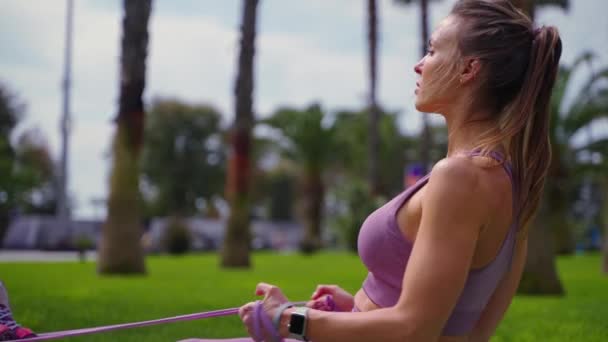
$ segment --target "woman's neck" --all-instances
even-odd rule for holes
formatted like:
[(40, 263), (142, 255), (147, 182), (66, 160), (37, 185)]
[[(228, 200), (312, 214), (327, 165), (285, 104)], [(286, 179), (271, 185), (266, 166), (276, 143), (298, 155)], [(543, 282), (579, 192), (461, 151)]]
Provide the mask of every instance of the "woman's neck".
[(486, 120), (473, 121), (477, 118), (489, 117), (482, 113), (480, 113), (475, 115), (469, 116), (468, 120), (459, 119), (465, 117), (465, 115), (446, 115), (446, 119), (448, 138), (448, 146), (447, 157), (468, 151), (470, 151), (477, 147), (482, 137), (489, 132), (496, 128), (493, 122)]

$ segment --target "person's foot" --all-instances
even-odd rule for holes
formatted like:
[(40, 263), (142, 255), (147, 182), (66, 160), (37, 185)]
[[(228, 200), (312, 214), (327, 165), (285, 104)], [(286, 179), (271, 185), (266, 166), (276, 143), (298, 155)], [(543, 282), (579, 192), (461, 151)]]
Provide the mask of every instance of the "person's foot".
[(0, 341), (10, 341), (16, 339), (18, 339), (17, 338), (13, 331), (8, 327), (2, 324), (0, 324)]
[(14, 329), (13, 328), (13, 333), (14, 333), (17, 339), (23, 339), (37, 336), (31, 329), (20, 326), (19, 326)]
[(14, 339), (20, 339), (37, 336), (29, 329), (21, 326), (14, 320), (9, 304), (8, 293), (1, 281), (0, 283), (0, 341), (6, 341)]

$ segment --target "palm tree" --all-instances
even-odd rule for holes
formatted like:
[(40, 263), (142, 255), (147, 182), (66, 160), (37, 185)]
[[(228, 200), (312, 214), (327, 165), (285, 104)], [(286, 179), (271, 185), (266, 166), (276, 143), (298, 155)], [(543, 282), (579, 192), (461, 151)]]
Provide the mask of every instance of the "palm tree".
[(601, 194), (600, 199), (601, 200), (600, 215), (598, 222), (600, 226), (603, 226), (603, 245), (601, 249), (602, 256), (601, 271), (606, 275), (608, 275), (608, 177), (605, 176), (608, 174), (608, 139), (603, 139), (593, 145), (598, 145), (593, 147), (589, 151), (597, 151), (601, 156), (601, 162), (595, 165), (597, 172), (593, 176)]
[[(602, 263), (601, 268), (602, 272), (608, 275), (608, 177), (605, 176), (608, 174), (608, 138), (592, 139), (594, 138), (588, 137), (592, 140), (583, 146), (577, 148), (575, 151), (579, 153), (583, 153), (587, 156), (586, 163), (579, 166), (576, 171), (584, 180), (585, 178), (597, 187), (601, 195), (599, 199), (601, 203), (599, 215), (597, 222), (599, 225), (604, 227), (602, 253)], [(604, 83), (604, 88), (598, 91), (598, 95), (594, 97), (597, 106), (596, 119), (590, 120), (588, 125), (584, 128), (590, 128), (592, 122), (599, 121), (608, 117), (608, 85)], [(603, 72), (603, 80), (608, 79), (608, 67)]]
[[(557, 274), (555, 262), (555, 248), (551, 233), (546, 223), (547, 217), (547, 213), (551, 212), (551, 206), (544, 200), (541, 204), (537, 217), (534, 223), (534, 227), (529, 230), (528, 247), (528, 255), (525, 268), (519, 288), (519, 292), (534, 294), (563, 294), (564, 292), (559, 278)], [(523, 10), (533, 21), (536, 7), (548, 5), (556, 5), (566, 10), (569, 8), (569, 0), (510, 0), (514, 5)], [(545, 199), (550, 191), (550, 186), (548, 186), (545, 192)], [(552, 175), (557, 171), (550, 167)]]
[(380, 192), (380, 183), (378, 167), (379, 167), (379, 149), (380, 139), (378, 129), (378, 124), (380, 117), (380, 112), (378, 108), (376, 95), (377, 85), (377, 47), (378, 39), (377, 28), (378, 24), (377, 13), (377, 5), (376, 0), (368, 0), (368, 38), (369, 78), (370, 82), (369, 97), (369, 120), (368, 132), (369, 136), (368, 151), (368, 177), (369, 187), (372, 195), (378, 195)]
[[(423, 124), (419, 148), (419, 156), (420, 162), (424, 169), (425, 174), (426, 173), (431, 162), (430, 152), (433, 147), (433, 140), (432, 129), (430, 126), (428, 115), (424, 114), (422, 116)], [(424, 57), (427, 52), (427, 45), (429, 41), (429, 17), (428, 4), (430, 0), (396, 0), (397, 2), (405, 5), (409, 5), (417, 2), (420, 7), (420, 30), (421, 34), (420, 47), (421, 56)]]
[(140, 209), (138, 205), (140, 197), (139, 188), (139, 158), (143, 140), (144, 118), (144, 107), (142, 96), (145, 86), (145, 78), (148, 37), (147, 27), (151, 11), (151, 0), (123, 0), (124, 15), (122, 25), (123, 34), (122, 41), (119, 106), (118, 114), (115, 120), (117, 127), (113, 143), (113, 164), (111, 172), (107, 219), (104, 225), (99, 250), (98, 271), (103, 274), (124, 273), (145, 273), (145, 264), (140, 238), (143, 230)]
[[(590, 141), (591, 145), (585, 145), (573, 150), (569, 141), (573, 135), (590, 128), (591, 122), (606, 114), (605, 96), (594, 92), (606, 77), (605, 70), (594, 74), (580, 91), (573, 105), (567, 108), (565, 114), (559, 111), (564, 107), (563, 98), (571, 76), (584, 63), (590, 64), (594, 57), (590, 52), (582, 54), (571, 67), (561, 67), (552, 104), (554, 113), (559, 113), (552, 122), (551, 137), (553, 144), (553, 159), (550, 168), (551, 172), (548, 189), (561, 197), (556, 199), (549, 193), (548, 198), (554, 201), (554, 211), (559, 216), (567, 211), (567, 203), (555, 203), (555, 201), (567, 199), (577, 184), (572, 181), (578, 181), (575, 176), (592, 173), (596, 173), (597, 165), (590, 165), (577, 160), (578, 154), (582, 151), (592, 152), (596, 148), (603, 148), (602, 141)], [(561, 254), (572, 254), (574, 249), (573, 229), (567, 220), (561, 220), (562, 224), (554, 225), (555, 232), (557, 252)]]
[[(539, 225), (530, 231), (550, 228), (555, 232), (559, 243), (561, 238), (569, 243), (573, 240), (567, 215), (570, 209), (569, 205), (572, 201), (571, 191), (581, 182), (576, 176), (586, 174), (598, 175), (600, 182), (605, 176), (606, 168), (598, 163), (583, 161), (579, 158), (582, 153), (602, 152), (605, 159), (608, 151), (608, 139), (590, 140), (580, 146), (573, 146), (573, 137), (589, 128), (598, 119), (608, 117), (608, 88), (605, 83), (608, 79), (608, 68), (593, 74), (587, 81), (569, 106), (564, 103), (564, 95), (569, 84), (572, 76), (581, 65), (592, 60), (593, 55), (589, 53), (584, 53), (569, 67), (561, 66), (551, 102), (552, 118), (550, 133), (551, 137), (553, 158), (550, 164), (542, 210), (539, 213)], [(534, 272), (527, 270), (525, 274), (530, 279), (525, 279), (521, 291), (534, 293), (546, 288), (544, 276), (535, 272), (539, 271), (534, 267)], [(540, 236), (538, 241), (532, 241), (531, 235), (529, 264), (532, 268), (538, 254), (533, 250), (547, 244), (547, 240)], [(549, 231), (544, 232), (550, 235)]]
[[(579, 91), (578, 95), (567, 109), (569, 114), (562, 118), (561, 129), (555, 131), (555, 139), (559, 144), (561, 160), (556, 160), (562, 164), (556, 167), (567, 170), (560, 183), (564, 184), (567, 180), (581, 182), (578, 176), (591, 177), (601, 188), (608, 189), (608, 182), (605, 177), (608, 172), (608, 138), (593, 139), (591, 136), (586, 143), (575, 148), (571, 144), (567, 144), (572, 137), (586, 130), (590, 131), (592, 124), (608, 117), (608, 66), (598, 71), (593, 73)], [(585, 53), (569, 68), (562, 68), (562, 85), (566, 84), (571, 76), (583, 62), (591, 62), (595, 57), (590, 53)], [(603, 270), (608, 273), (608, 239), (605, 238)], [(604, 197), (604, 208), (602, 213), (604, 224), (608, 224), (608, 201)], [(598, 162), (595, 158), (587, 158), (582, 161), (578, 157), (583, 153), (589, 155), (597, 154), (600, 158)], [(565, 90), (561, 90), (559, 94), (563, 96)], [(561, 194), (565, 199), (565, 194)]]
[(256, 21), (256, 11), (259, 0), (243, 0), (243, 6), (241, 30), (240, 50), (237, 75), (235, 85), (235, 106), (236, 112), (231, 134), (231, 150), (226, 187), (226, 195), (231, 208), (221, 253), (221, 266), (226, 267), (250, 267), (250, 220), (249, 216), (250, 204), (249, 192), (251, 173), (251, 133), (253, 122), (252, 96), (254, 83), (253, 74), (253, 65), (255, 49)]
[[(602, 269), (604, 273), (608, 275), (608, 196), (605, 195), (608, 194), (608, 181), (604, 177), (602, 184), (604, 194), (603, 199), (602, 222), (604, 226), (604, 239), (602, 251), (603, 256)], [(608, 162), (604, 161), (605, 163), (605, 168), (608, 169)], [(608, 152), (604, 153), (604, 157), (608, 155)]]
[(304, 237), (301, 243), (301, 249), (305, 252), (313, 252), (321, 247), (321, 227), (325, 190), (325, 185), (323, 181), (323, 174), (331, 161), (334, 129), (325, 127), (322, 122), (323, 118), (323, 112), (320, 106), (315, 104), (302, 111), (289, 108), (280, 109), (263, 122), (280, 131), (282, 137), (279, 142), (283, 144), (283, 154), (298, 165), (298, 170), (302, 192), (302, 213), (304, 217), (305, 225)]

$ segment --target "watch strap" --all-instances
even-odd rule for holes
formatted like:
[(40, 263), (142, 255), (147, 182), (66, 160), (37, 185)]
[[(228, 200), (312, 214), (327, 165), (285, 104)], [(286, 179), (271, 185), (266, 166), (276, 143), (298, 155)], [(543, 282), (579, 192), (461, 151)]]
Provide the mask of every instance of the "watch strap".
[(290, 302), (286, 302), (286, 303), (281, 304), (277, 309), (273, 318), (273, 324), (276, 330), (280, 332), (280, 321), (282, 314), (285, 310), (294, 306), (294, 304)]

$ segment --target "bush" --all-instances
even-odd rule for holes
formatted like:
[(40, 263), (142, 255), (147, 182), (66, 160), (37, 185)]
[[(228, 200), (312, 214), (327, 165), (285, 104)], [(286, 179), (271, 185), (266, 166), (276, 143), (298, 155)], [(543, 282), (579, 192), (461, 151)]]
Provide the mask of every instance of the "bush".
[(86, 261), (86, 254), (87, 250), (93, 249), (95, 247), (95, 243), (88, 237), (85, 235), (79, 235), (75, 238), (74, 242), (74, 246), (78, 252), (78, 256), (81, 263)]
[(95, 244), (92, 240), (92, 239), (85, 235), (78, 235), (74, 240), (74, 247), (78, 250), (89, 250), (94, 248)]
[(186, 223), (182, 219), (176, 218), (170, 218), (167, 227), (166, 227), (162, 241), (162, 246), (169, 254), (178, 255), (187, 253), (190, 250), (192, 239), (191, 235)]
[(385, 200), (379, 197), (373, 198), (370, 194), (369, 188), (365, 182), (355, 179), (351, 179), (336, 195), (338, 200), (344, 204), (344, 208), (341, 212), (334, 216), (333, 227), (336, 231), (341, 244), (351, 251), (357, 252), (357, 242), (360, 229), (367, 216), (383, 204)]

